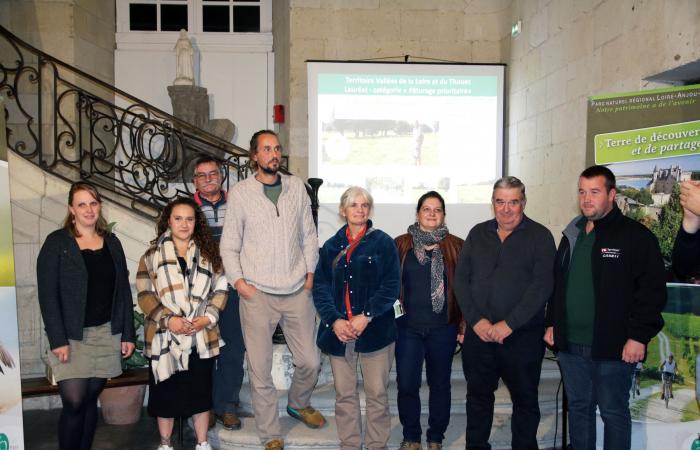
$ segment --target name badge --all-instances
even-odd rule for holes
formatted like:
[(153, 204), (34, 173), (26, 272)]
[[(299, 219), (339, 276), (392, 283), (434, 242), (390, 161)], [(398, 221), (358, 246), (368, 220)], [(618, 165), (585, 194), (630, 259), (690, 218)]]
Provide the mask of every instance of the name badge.
[(400, 301), (400, 300), (397, 299), (393, 305), (395, 319), (400, 317), (404, 315), (405, 313), (402, 305)]

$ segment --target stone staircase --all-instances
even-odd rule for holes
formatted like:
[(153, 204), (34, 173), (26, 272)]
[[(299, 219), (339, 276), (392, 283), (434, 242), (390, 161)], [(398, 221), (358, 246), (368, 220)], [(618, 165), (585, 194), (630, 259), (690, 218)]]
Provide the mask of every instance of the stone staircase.
[[(287, 390), (278, 389), (280, 418), (285, 442), (285, 449), (299, 449), (322, 450), (339, 448), (334, 412), (335, 395), (328, 360), (324, 357), (322, 361), (322, 371), (318, 385), (312, 397), (312, 405), (324, 414), (329, 421), (323, 429), (311, 430), (286, 414)], [(560, 412), (561, 390), (557, 400), (557, 391), (560, 379), (559, 371), (555, 363), (545, 359), (539, 389), (539, 400), (542, 417), (538, 431), (538, 440), (540, 449), (554, 448), (555, 424), (557, 441), (561, 442), (561, 416)], [(249, 385), (246, 379), (240, 394), (243, 426), (241, 430), (233, 431), (226, 430), (219, 424), (209, 432), (209, 440), (216, 449), (260, 449), (261, 445), (257, 435), (251, 406)], [(445, 449), (464, 449), (466, 420), (465, 410), (466, 398), (466, 385), (461, 366), (461, 355), (457, 355), (452, 362), (452, 415), (443, 445)], [(493, 450), (510, 448), (510, 423), (512, 408), (508, 391), (501, 383), (496, 393), (495, 410), (491, 438)], [(390, 449), (397, 449), (402, 439), (402, 428), (398, 417), (396, 375), (394, 366), (390, 375), (389, 406), (392, 417)], [(424, 373), (424, 382), (421, 388), (423, 431), (427, 430), (428, 394)], [(287, 360), (286, 355), (279, 357), (279, 353), (287, 353), (284, 345), (275, 349), (276, 360)], [(360, 382), (360, 398), (363, 415), (365, 405), (361, 378)], [(278, 387), (285, 387), (278, 376), (274, 378)], [(288, 370), (284, 369), (283, 373), (288, 374)]]

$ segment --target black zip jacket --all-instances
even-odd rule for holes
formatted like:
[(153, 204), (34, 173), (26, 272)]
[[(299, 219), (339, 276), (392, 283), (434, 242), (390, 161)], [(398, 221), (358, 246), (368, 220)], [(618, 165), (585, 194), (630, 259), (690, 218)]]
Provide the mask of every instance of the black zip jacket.
[[(657, 238), (645, 226), (624, 216), (615, 204), (612, 211), (594, 223), (596, 235), (591, 258), (595, 300), (594, 328), (591, 356), (595, 359), (621, 360), (624, 345), (629, 338), (646, 345), (660, 331), (664, 323), (661, 313), (666, 303), (665, 269)], [(555, 263), (555, 287), (553, 295), (548, 304), (546, 318), (547, 326), (553, 326), (555, 349), (564, 351), (568, 346), (565, 321), (566, 285), (572, 250), (580, 231), (576, 224), (582, 217), (578, 215), (565, 229), (557, 253)]]
[(697, 276), (700, 272), (700, 231), (693, 234), (688, 233), (681, 227), (678, 232), (674, 245), (672, 256), (672, 265), (674, 273), (681, 281), (686, 282), (690, 276)]

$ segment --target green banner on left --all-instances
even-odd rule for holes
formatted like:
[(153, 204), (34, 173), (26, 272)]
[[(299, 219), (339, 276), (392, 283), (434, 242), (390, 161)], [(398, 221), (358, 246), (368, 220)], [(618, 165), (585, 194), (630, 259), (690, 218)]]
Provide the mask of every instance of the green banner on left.
[(637, 161), (680, 156), (692, 155), (700, 152), (700, 120), (646, 128), (599, 134), (595, 135), (594, 142), (595, 164), (606, 164)]

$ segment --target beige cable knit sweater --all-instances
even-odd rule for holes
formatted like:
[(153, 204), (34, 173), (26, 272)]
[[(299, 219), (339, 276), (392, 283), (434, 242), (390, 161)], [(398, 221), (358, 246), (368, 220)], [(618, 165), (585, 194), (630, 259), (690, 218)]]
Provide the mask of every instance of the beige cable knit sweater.
[(293, 176), (281, 175), (282, 190), (276, 206), (264, 195), (264, 185), (252, 177), (236, 183), (230, 191), (227, 202), (228, 208), (224, 224), (220, 248), (228, 282), (232, 285), (241, 278), (264, 292), (272, 294), (290, 294), (301, 288), (305, 281), (306, 273), (314, 273), (318, 259), (318, 241), (311, 211), (310, 200), (301, 178)]

